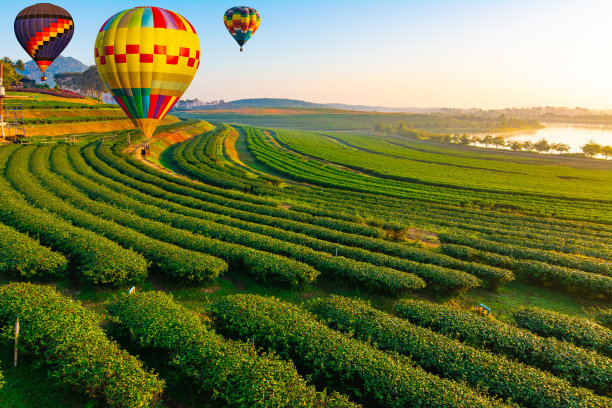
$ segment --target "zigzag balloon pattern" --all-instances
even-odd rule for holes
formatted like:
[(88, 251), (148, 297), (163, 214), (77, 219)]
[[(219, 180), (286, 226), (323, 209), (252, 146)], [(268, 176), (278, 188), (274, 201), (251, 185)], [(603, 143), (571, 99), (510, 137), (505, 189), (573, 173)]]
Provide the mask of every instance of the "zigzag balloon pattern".
[(14, 23), (14, 29), (16, 37), (21, 45), (37, 64), (43, 75), (41, 79), (46, 80), (44, 73), (45, 71), (67, 46), (71, 39), (74, 31), (74, 23), (70, 14), (63, 8), (47, 3), (40, 3), (28, 7), (22, 10), (17, 16)]

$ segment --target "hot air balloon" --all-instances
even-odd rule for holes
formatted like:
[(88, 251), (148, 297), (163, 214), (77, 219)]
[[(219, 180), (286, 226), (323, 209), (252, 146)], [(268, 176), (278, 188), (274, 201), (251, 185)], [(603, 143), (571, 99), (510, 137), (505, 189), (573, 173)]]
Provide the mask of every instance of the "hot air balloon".
[(185, 18), (174, 12), (159, 7), (135, 7), (118, 13), (105, 22), (96, 38), (94, 54), (96, 65), (102, 81), (126, 114), (145, 135), (149, 139), (160, 121), (180, 98), (191, 82), (199, 66), (201, 56), (198, 36), (194, 28)]
[(70, 14), (62, 8), (48, 3), (38, 3), (22, 10), (17, 16), (14, 23), (14, 29), (16, 37), (21, 45), (37, 64), (42, 73), (41, 81), (46, 81), (45, 71), (67, 46), (71, 39), (74, 31), (74, 23)]
[(240, 46), (240, 50), (242, 53), (244, 45), (258, 29), (261, 21), (260, 14), (253, 8), (242, 6), (238, 6), (227, 10), (224, 16), (224, 23), (229, 32)]

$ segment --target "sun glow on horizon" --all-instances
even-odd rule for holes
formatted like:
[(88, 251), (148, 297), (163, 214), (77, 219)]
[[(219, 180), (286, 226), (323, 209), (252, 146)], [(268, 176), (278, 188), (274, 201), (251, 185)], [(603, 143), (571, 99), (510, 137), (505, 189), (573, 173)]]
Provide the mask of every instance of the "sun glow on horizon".
[[(586, 0), (434, 0), (427, 2), (412, 0), (391, 0), (352, 2), (341, 0), (332, 2), (318, 0), (302, 3), (273, 0), (254, 0), (249, 4), (261, 12), (261, 27), (242, 53), (238, 52), (222, 21), (223, 12), (234, 3), (176, 0), (171, 4), (154, 0), (151, 5), (173, 9), (189, 18), (200, 35), (203, 58), (199, 71), (183, 98), (199, 98), (203, 100), (278, 97), (323, 102), (404, 107), (441, 107), (486, 108), (549, 106), (582, 107), (604, 109), (612, 109), (612, 49), (609, 45), (612, 35), (612, 1)], [(64, 54), (93, 65), (93, 44), (98, 27), (113, 13), (140, 4), (132, 1), (109, 0), (103, 4), (66, 0), (61, 5), (70, 10), (75, 20), (75, 36)], [(3, 55), (28, 61), (28, 56), (20, 49), (8, 24), (0, 28)], [(18, 12), (27, 3), (16, 2), (6, 5), (6, 13)]]

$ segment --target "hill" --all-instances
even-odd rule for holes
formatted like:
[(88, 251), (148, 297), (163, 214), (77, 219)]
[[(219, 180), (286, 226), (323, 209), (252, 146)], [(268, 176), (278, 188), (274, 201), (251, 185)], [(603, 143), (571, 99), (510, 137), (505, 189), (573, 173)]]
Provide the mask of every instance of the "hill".
[(253, 98), (251, 99), (242, 99), (216, 105), (202, 106), (197, 106), (192, 109), (201, 110), (231, 109), (252, 108), (312, 108), (335, 109), (363, 111), (390, 112), (434, 112), (440, 110), (440, 108), (417, 108), (413, 107), (407, 108), (398, 108), (377, 106), (357, 105), (351, 105), (335, 103), (326, 104), (322, 103), (316, 103), (293, 99), (275, 98)]
[[(86, 70), (88, 66), (76, 59), (71, 57), (65, 57), (60, 55), (46, 71), (47, 81), (50, 87), (55, 86), (54, 76), (56, 73), (71, 72), (82, 72)], [(41, 75), (40, 71), (36, 63), (33, 60), (26, 63), (24, 71), (19, 71), (19, 73), (35, 80), (37, 84), (43, 83), (40, 79)]]

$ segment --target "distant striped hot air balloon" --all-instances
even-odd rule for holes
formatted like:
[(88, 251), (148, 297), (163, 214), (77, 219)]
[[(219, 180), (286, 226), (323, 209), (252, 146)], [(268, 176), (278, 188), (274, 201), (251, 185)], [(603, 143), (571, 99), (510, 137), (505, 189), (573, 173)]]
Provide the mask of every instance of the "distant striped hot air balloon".
[(37, 64), (42, 73), (41, 80), (46, 81), (45, 71), (67, 46), (71, 39), (74, 31), (74, 23), (70, 14), (62, 8), (48, 3), (40, 3), (28, 7), (22, 10), (17, 16), (14, 23), (14, 29), (16, 37), (21, 45)]
[(240, 46), (240, 51), (243, 51), (244, 44), (249, 40), (259, 27), (261, 20), (260, 14), (253, 8), (242, 6), (234, 7), (227, 10), (224, 16), (224, 23), (229, 32)]
[(190, 84), (199, 66), (201, 58), (199, 40), (194, 28), (185, 18), (174, 12), (160, 8), (147, 6), (130, 9), (116, 14), (104, 23), (97, 36), (94, 53), (96, 64), (102, 81), (134, 125), (142, 130), (147, 139), (151, 137), (158, 124), (179, 99)]

